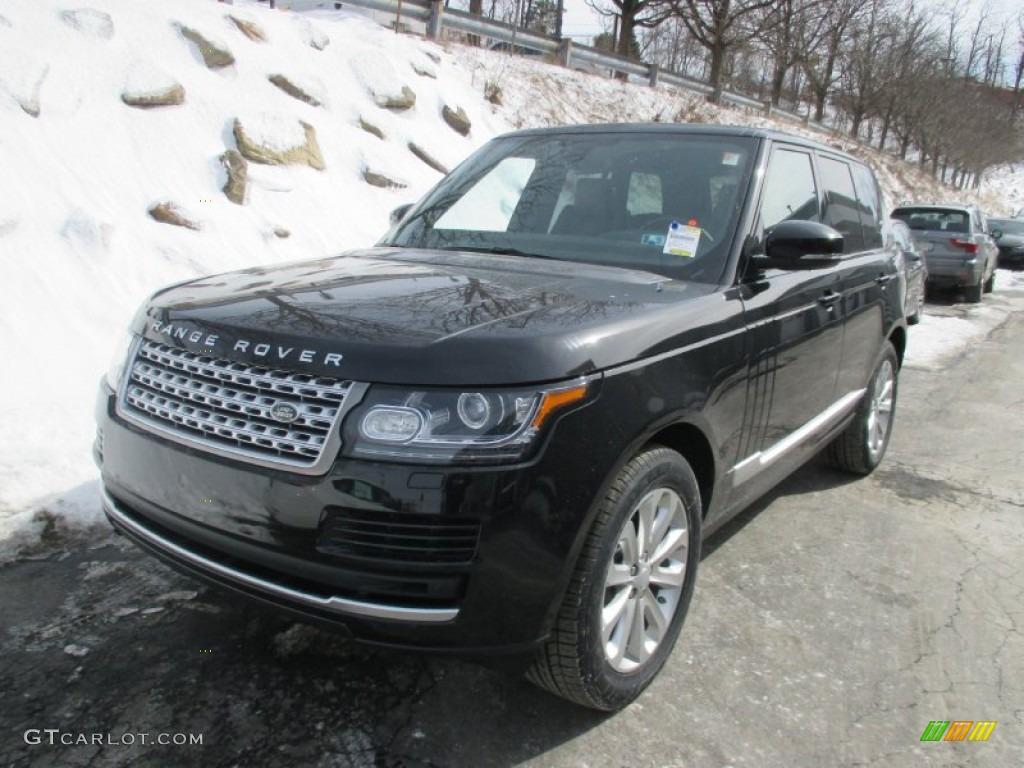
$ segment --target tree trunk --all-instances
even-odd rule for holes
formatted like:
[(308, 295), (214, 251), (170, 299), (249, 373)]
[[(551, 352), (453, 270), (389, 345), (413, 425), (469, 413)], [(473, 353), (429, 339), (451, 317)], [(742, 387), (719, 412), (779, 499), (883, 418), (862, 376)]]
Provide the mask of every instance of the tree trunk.
[(712, 88), (711, 101), (715, 103), (721, 103), (723, 90), (724, 92), (723, 78), (726, 60), (727, 48), (721, 41), (716, 41), (715, 45), (710, 49), (711, 55), (711, 59), (709, 79), (709, 84)]
[(858, 138), (860, 127), (863, 120), (863, 113), (859, 110), (855, 112), (851, 112), (851, 126), (849, 134), (853, 138)]
[(781, 101), (781, 97), (787, 72), (787, 67), (781, 57), (775, 63), (772, 77), (770, 99), (773, 106), (779, 106)]

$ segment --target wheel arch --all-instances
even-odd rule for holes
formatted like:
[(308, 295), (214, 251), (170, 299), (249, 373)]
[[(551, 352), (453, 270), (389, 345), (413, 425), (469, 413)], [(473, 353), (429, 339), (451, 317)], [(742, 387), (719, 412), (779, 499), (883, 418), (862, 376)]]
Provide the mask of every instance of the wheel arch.
[(701, 497), (702, 517), (706, 517), (715, 487), (715, 462), (714, 453), (709, 440), (700, 428), (690, 422), (677, 422), (662, 428), (648, 438), (644, 447), (656, 444), (672, 449), (681, 455), (690, 465), (696, 477)]

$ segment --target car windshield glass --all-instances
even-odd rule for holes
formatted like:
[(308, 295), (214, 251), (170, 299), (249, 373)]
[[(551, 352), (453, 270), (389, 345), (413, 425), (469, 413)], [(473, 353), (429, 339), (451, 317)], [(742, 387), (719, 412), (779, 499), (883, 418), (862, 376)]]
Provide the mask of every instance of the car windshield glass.
[(996, 220), (990, 219), (988, 222), (990, 230), (999, 230), (1005, 234), (1024, 235), (1024, 219), (1006, 220)]
[(558, 134), (511, 137), (494, 141), (436, 186), (380, 244), (384, 245), (470, 251), (482, 255), (520, 255), (646, 270), (674, 278), (717, 283), (722, 277), (751, 175), (758, 140), (746, 137), (639, 132), (631, 133)]
[(910, 229), (917, 231), (928, 230), (939, 231), (968, 232), (970, 217), (968, 212), (961, 209), (919, 208), (899, 208), (892, 213), (892, 217), (906, 222)]

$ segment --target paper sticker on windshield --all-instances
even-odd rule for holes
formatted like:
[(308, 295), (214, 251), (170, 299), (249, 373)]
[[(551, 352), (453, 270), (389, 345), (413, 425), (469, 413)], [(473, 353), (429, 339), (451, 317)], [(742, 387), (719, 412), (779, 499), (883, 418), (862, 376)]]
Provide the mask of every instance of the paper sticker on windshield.
[(722, 165), (731, 166), (737, 166), (740, 159), (740, 153), (727, 151), (722, 154)]
[(641, 240), (641, 245), (654, 246), (663, 246), (666, 241), (666, 236), (659, 234), (643, 233)]
[(695, 226), (683, 225), (674, 220), (671, 224), (664, 243), (663, 253), (688, 258), (694, 257), (698, 248), (702, 230)]

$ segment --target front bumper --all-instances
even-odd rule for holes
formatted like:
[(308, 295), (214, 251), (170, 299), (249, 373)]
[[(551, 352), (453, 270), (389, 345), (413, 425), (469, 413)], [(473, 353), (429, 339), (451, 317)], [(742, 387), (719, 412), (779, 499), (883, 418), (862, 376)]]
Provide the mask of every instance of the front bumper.
[(179, 570), (314, 621), (342, 627), (357, 639), (388, 646), (452, 652), (468, 657), (528, 653), (544, 641), (564, 590), (594, 496), (615, 458), (558, 447), (600, 444), (591, 433), (595, 420), (564, 415), (534, 460), (517, 466), (468, 468), (405, 465), (338, 459), (325, 476), (311, 477), (223, 458), (168, 440), (126, 422), (117, 415), (112, 391), (102, 384), (96, 412), (99, 433), (94, 453), (102, 474), (104, 505), (108, 519), (117, 529)]

